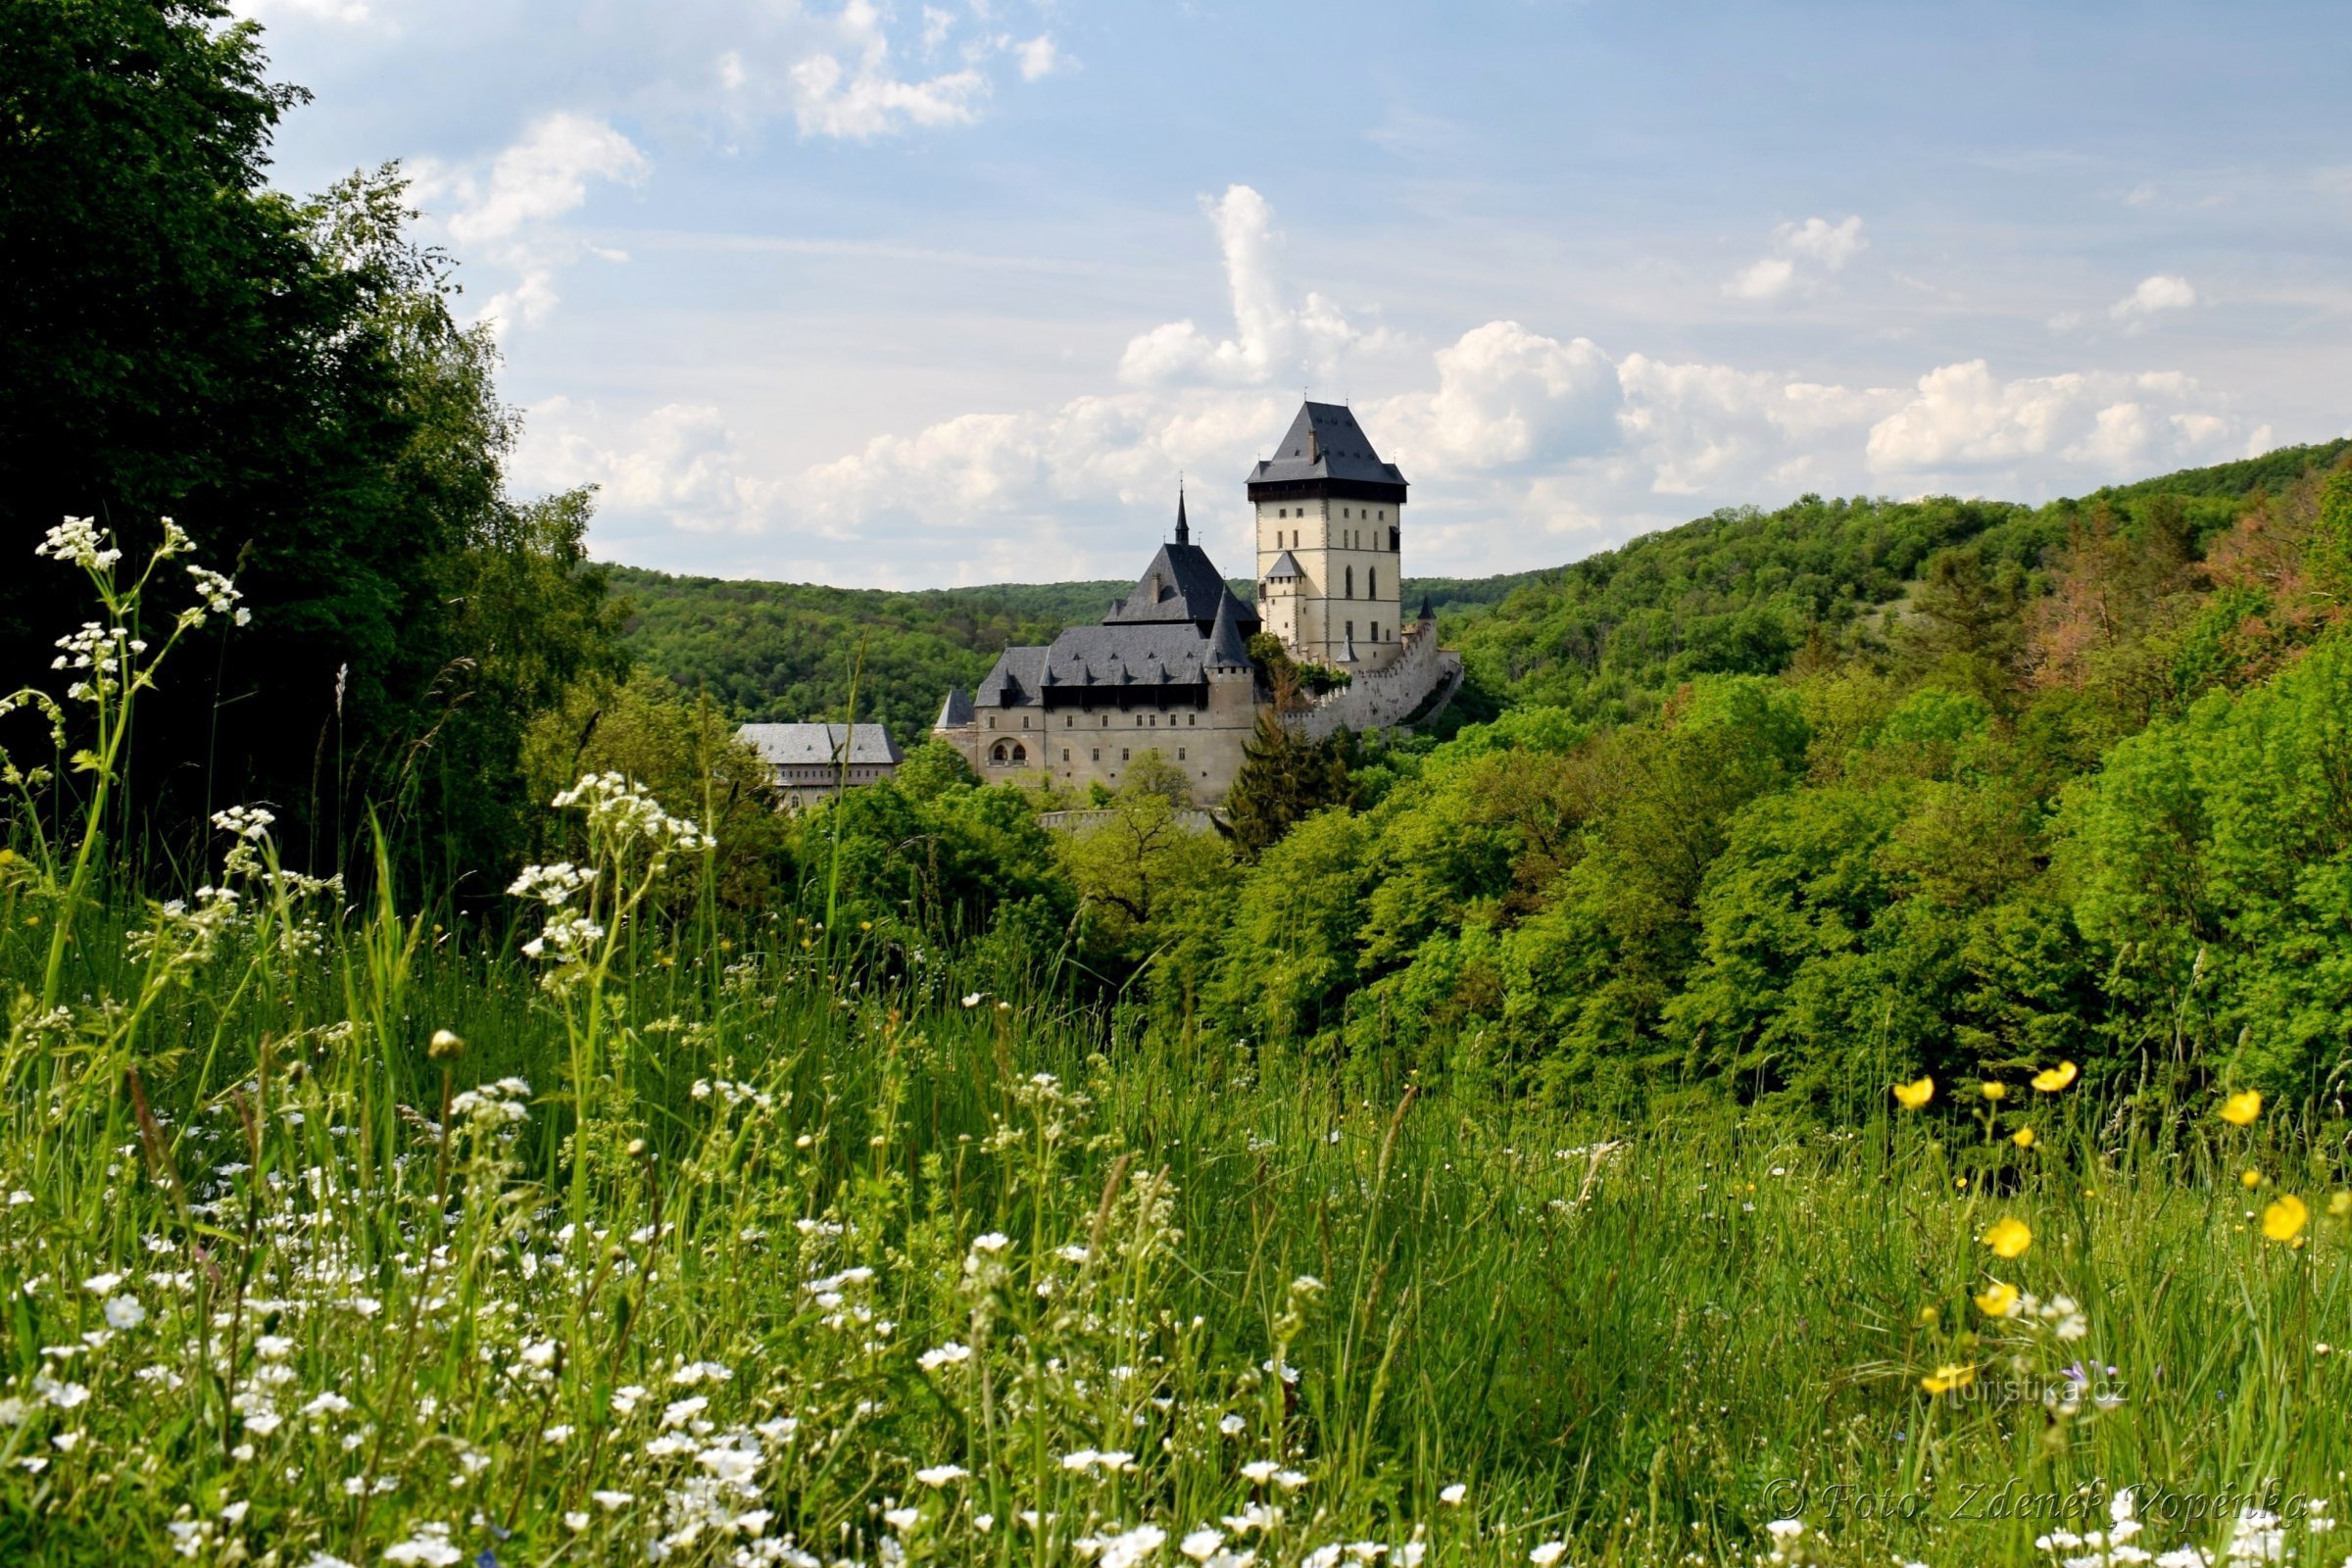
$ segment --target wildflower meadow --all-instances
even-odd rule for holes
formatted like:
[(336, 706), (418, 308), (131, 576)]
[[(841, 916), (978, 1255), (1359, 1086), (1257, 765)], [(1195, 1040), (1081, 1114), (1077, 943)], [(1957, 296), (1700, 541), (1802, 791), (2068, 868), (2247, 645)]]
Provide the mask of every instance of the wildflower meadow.
[(953, 952), (882, 955), (871, 929), (812, 913), (729, 916), (708, 896), (715, 840), (618, 774), (588, 774), (548, 805), (583, 827), (584, 859), (524, 868), (494, 919), (402, 906), (381, 858), (353, 886), (283, 869), (269, 809), (228, 805), (179, 897), (132, 893), (109, 805), (156, 662), (238, 596), (173, 530), (134, 577), (94, 524), (68, 521), (32, 564), (91, 589), (94, 619), (62, 644), (54, 679), (7, 699), (49, 724), (55, 757), (8, 760), (15, 837), (0, 858), (0, 963), (10, 998), (0, 1142), (0, 1542), (10, 1561), (421, 1565), (568, 1563), (1529, 1564), (2345, 1562), (2351, 1196), (2314, 1111), (2237, 1090), (2184, 1117), (2090, 1102), (2071, 1061), (2012, 1081), (1890, 1083), (1851, 1127), (1706, 1113), (1611, 1126), (1470, 1088), (1335, 1070), (1301, 1052), (1133, 1032), (1119, 1012), (987, 981)]

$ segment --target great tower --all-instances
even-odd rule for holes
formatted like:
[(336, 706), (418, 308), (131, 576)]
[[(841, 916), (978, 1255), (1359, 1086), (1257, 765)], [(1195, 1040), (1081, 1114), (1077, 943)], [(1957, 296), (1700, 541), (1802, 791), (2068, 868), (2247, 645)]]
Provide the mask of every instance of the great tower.
[(1396, 662), (1403, 649), (1399, 583), (1402, 510), (1408, 485), (1397, 467), (1382, 460), (1348, 406), (1305, 402), (1272, 456), (1257, 463), (1247, 483), (1255, 517), (1260, 618), (1298, 658), (1348, 670), (1380, 670)]

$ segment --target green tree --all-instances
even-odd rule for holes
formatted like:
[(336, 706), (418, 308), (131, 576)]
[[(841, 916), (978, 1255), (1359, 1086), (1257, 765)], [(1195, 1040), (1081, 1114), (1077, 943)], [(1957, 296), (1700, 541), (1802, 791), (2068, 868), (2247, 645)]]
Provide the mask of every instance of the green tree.
[[(294, 201), (264, 182), (270, 143), (280, 116), (308, 95), (265, 80), (259, 29), (213, 0), (23, 0), (0, 11), (0, 252), (9, 256), (10, 287), (0, 293), (0, 515), (14, 563), (63, 514), (92, 514), (139, 549), (171, 514), (193, 536), (206, 563), (235, 572), (254, 615), (250, 627), (219, 630), (214, 657), (184, 659), (141, 728), (132, 798), (167, 826), (237, 800), (270, 804), (295, 861), (333, 862), (365, 832), (367, 798), (391, 806), (416, 875), (494, 866), (518, 844), (516, 749), (531, 712), (603, 657), (602, 578), (579, 558), (577, 498), (531, 510), (507, 499), (503, 470), (514, 424), (494, 394), (495, 346), (453, 320), (449, 259), (414, 244), (398, 170), (352, 176), (316, 201)], [(79, 614), (50, 577), (20, 565), (0, 574), (0, 661), (21, 669)]]
[(1094, 945), (1102, 956), (1124, 962), (1140, 961), (1163, 939), (1163, 929), (1183, 904), (1227, 881), (1232, 861), (1231, 851), (1195, 809), (1186, 774), (1152, 750), (1137, 757), (1104, 810), (1103, 819), (1062, 840), (1062, 858), (1087, 914)]
[(1226, 824), (1243, 857), (1254, 859), (1281, 839), (1296, 822), (1316, 811), (1350, 800), (1348, 755), (1350, 738), (1345, 730), (1320, 741), (1307, 740), (1275, 709), (1261, 709), (1254, 732), (1225, 802)]

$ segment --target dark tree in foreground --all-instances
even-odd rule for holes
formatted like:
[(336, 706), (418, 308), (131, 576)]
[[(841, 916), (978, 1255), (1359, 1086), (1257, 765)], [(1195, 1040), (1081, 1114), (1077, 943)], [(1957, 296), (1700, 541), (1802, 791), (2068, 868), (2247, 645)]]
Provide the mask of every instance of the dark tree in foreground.
[(336, 861), (364, 828), (363, 798), (378, 802), (405, 833), (408, 864), (437, 877), (459, 864), (490, 871), (514, 839), (521, 728), (581, 669), (606, 661), (612, 620), (582, 550), (585, 497), (520, 507), (507, 499), (503, 467), (515, 423), (494, 395), (492, 341), (453, 318), (448, 261), (410, 242), (398, 171), (353, 175), (321, 199), (298, 202), (264, 182), (276, 121), (308, 95), (266, 80), (259, 29), (211, 0), (10, 0), (0, 17), (0, 685), (46, 667), (49, 643), (84, 614), (64, 572), (30, 555), (42, 532), (68, 514), (93, 516), (137, 556), (171, 514), (195, 538), (203, 562), (237, 575), (254, 619), (179, 664), (172, 687), (144, 709), (132, 782), (143, 821), (171, 847), (209, 809), (242, 799), (276, 810), (290, 857), (316, 865)]

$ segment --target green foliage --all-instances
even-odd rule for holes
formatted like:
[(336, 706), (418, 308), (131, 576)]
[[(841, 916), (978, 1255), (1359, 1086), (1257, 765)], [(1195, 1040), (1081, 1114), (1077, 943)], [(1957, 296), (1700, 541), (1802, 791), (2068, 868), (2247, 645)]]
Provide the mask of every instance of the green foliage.
[[(288, 855), (309, 865), (341, 865), (374, 805), (398, 827), (402, 869), (418, 880), (502, 861), (527, 835), (515, 767), (521, 727), (577, 674), (610, 662), (600, 578), (580, 553), (581, 499), (522, 508), (506, 497), (502, 470), (514, 426), (493, 391), (494, 344), (451, 318), (449, 263), (407, 238), (402, 179), (394, 168), (349, 177), (319, 199), (296, 202), (263, 183), (277, 118), (307, 95), (266, 81), (258, 28), (210, 0), (25, 0), (0, 13), (0, 251), (11, 259), (0, 300), (0, 514), (13, 563), (64, 515), (94, 515), (139, 552), (172, 515), (207, 561), (238, 577), (253, 623), (208, 627), (209, 657), (178, 662), (144, 725), (122, 817), (163, 853), (186, 853), (210, 808), (234, 801), (269, 801), (286, 821)], [(46, 573), (0, 572), (0, 666), (28, 668), (76, 618)]]
[(1275, 710), (1263, 709), (1225, 803), (1226, 825), (1235, 843), (1245, 858), (1254, 858), (1275, 843), (1296, 823), (1315, 811), (1349, 799), (1348, 737), (1344, 733), (1315, 742), (1301, 737)]
[(2114, 989), (2131, 1005), (2119, 1015), (2117, 1047), (2127, 1053), (2168, 1048), (2185, 1033), (2207, 1057), (2256, 1082), (2334, 1087), (2352, 1061), (2352, 643), (2339, 634), (2266, 686), (2238, 694), (2215, 691), (2179, 719), (2166, 719), (2116, 746), (2101, 770), (2072, 793), (2062, 824), (2061, 860), (2085, 935), (2115, 956)]
[(1150, 959), (1169, 928), (1190, 914), (1190, 906), (1231, 881), (1232, 850), (1195, 808), (1186, 774), (1155, 751), (1144, 751), (1127, 767), (1122, 784), (1102, 809), (1102, 818), (1061, 839), (1062, 860), (1087, 917), (1088, 941), (1095, 962), (1113, 974)]
[(1900, 597), (1907, 582), (1938, 551), (1974, 538), (2023, 511), (1999, 504), (1939, 499), (1914, 503), (1806, 498), (1777, 512), (1730, 511), (1585, 559), (1514, 593), (1492, 612), (1460, 627), (1459, 640), (1470, 669), (1493, 688), (1523, 702), (1563, 708), (1579, 717), (1621, 720), (1654, 711), (1683, 680), (1705, 673), (1777, 674), (1816, 628), (1835, 637), (1856, 628), (1868, 612)]
[[(597, 678), (581, 682), (536, 718), (524, 739), (523, 775), (529, 799), (550, 800), (585, 774), (617, 773), (638, 783), (668, 811), (706, 825), (719, 841), (712, 881), (718, 901), (734, 908), (757, 909), (776, 901), (792, 874), (790, 827), (770, 782), (770, 770), (756, 749), (737, 739), (737, 726), (707, 700), (682, 700), (673, 685), (641, 671), (623, 680)], [(531, 856), (542, 861), (581, 858), (585, 852), (575, 820), (537, 812), (540, 829)]]

